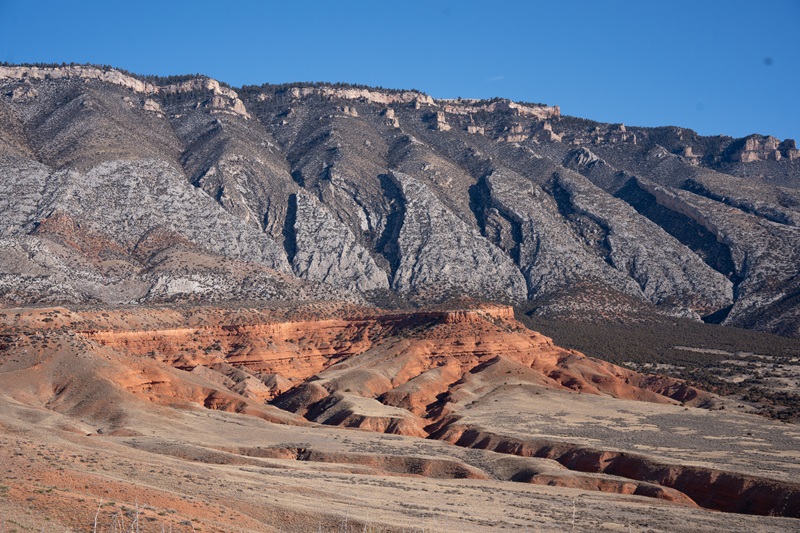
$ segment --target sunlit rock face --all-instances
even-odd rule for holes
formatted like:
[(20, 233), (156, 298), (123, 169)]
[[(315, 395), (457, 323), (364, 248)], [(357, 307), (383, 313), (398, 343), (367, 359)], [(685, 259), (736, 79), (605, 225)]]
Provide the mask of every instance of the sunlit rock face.
[(594, 122), (563, 115), (558, 106), (503, 100), (437, 100), (420, 92), (323, 83), (234, 88), (204, 76), (146, 78), (108, 68), (88, 66), (4, 66), (0, 70), (0, 301), (9, 304), (47, 302), (116, 303), (210, 300), (338, 299), (394, 305), (424, 305), (461, 297), (519, 305), (537, 314), (573, 318), (600, 316), (621, 320), (660, 315), (687, 317), (793, 335), (800, 335), (799, 170), (796, 142), (761, 136), (706, 138), (679, 127), (647, 128)]

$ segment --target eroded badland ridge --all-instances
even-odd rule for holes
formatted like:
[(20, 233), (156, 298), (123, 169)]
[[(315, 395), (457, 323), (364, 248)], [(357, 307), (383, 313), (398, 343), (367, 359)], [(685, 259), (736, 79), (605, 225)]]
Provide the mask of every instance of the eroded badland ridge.
[(680, 380), (628, 370), (560, 347), (515, 320), (510, 307), (489, 305), (411, 312), (384, 311), (347, 304), (314, 304), (263, 308), (165, 307), (86, 311), (52, 308), (4, 310), (0, 335), (4, 485), (0, 510), (28, 528), (47, 518), (62, 527), (85, 529), (99, 509), (103, 527), (142, 511), (142, 521), (152, 528), (276, 531), (340, 530), (350, 514), (350, 530), (421, 530), (420, 512), (440, 530), (563, 529), (564, 503), (580, 498), (580, 530), (646, 529), (660, 531), (716, 531), (754, 527), (777, 531), (797, 529), (800, 495), (797, 427), (736, 411), (736, 402), (693, 388)]
[[(704, 137), (679, 127), (639, 128), (562, 116), (558, 106), (495, 100), (438, 100), (419, 92), (336, 84), (295, 84), (234, 88), (205, 76), (142, 77), (103, 66), (0, 66), (0, 531), (51, 531), (565, 531), (800, 531), (800, 433), (795, 425), (757, 416), (797, 420), (800, 338), (800, 154), (793, 141), (755, 135), (746, 138)], [(581, 352), (535, 331), (544, 327)]]

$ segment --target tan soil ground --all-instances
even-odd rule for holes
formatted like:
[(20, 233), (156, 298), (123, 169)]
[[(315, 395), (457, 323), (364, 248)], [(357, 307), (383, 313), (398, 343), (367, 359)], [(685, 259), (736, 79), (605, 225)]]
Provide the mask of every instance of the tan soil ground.
[[(0, 531), (93, 531), (97, 515), (97, 531), (664, 531), (800, 531), (798, 519), (715, 512), (699, 508), (681, 494), (645, 481), (611, 475), (570, 470), (552, 459), (520, 457), (428, 439), (320, 425), (263, 403), (254, 384), (249, 389), (210, 367), (225, 351), (199, 349), (221, 324), (254, 325), (316, 319), (336, 320), (344, 308), (333, 305), (327, 309), (237, 310), (233, 309), (96, 311), (2, 310), (7, 324), (0, 339)], [(543, 438), (603, 449), (633, 451), (669, 464), (702, 466), (789, 483), (797, 478), (799, 433), (795, 426), (778, 424), (753, 416), (681, 406), (665, 396), (662, 403), (622, 400), (609, 394), (634, 390), (616, 386), (577, 394), (559, 378), (535, 378), (532, 370), (539, 367), (585, 377), (616, 370), (559, 350), (504, 318), (484, 317), (477, 321), (447, 322), (434, 327), (371, 325), (365, 338), (362, 330), (350, 328), (362, 344), (363, 363), (345, 365), (336, 348), (324, 347), (342, 328), (306, 336), (306, 345), (282, 332), (284, 349), (321, 363), (317, 381), (334, 384), (328, 393), (358, 396), (347, 408), (360, 415), (374, 408), (379, 419), (388, 407), (375, 398), (343, 391), (357, 382), (354, 370), (386, 368), (387, 355), (412, 358), (410, 379), (435, 369), (419, 350), (390, 351), (385, 344), (402, 329), (404, 342), (443, 346), (456, 334), (463, 353), (467, 336), (482, 336), (507, 352), (519, 349), (514, 365), (527, 360), (530, 372), (506, 374), (506, 366), (486, 365), (474, 350), (458, 361), (470, 361), (466, 375), (447, 389), (452, 397), (446, 413), (429, 411), (422, 401), (411, 401), (408, 414), (424, 423), (454, 417), (453, 427), (464, 426), (519, 439)], [(101, 343), (88, 332), (202, 327), (213, 328), (198, 336), (198, 346), (182, 346), (181, 360), (203, 362), (189, 369), (173, 368), (172, 348), (151, 354)], [(534, 339), (552, 358), (567, 357), (561, 367), (523, 349), (523, 338)], [(412, 400), (422, 397), (425, 387), (393, 386)], [(250, 333), (255, 344), (269, 345), (263, 332)], [(309, 366), (295, 362), (281, 366), (308, 372)], [(303, 384), (297, 374), (280, 377)]]

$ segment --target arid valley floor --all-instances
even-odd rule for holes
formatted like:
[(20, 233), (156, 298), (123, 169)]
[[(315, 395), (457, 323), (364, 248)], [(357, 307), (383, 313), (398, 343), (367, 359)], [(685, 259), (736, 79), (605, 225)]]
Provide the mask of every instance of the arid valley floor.
[(796, 425), (777, 422), (738, 409), (734, 402), (689, 387), (679, 381), (635, 372), (565, 350), (517, 322), (508, 308), (493, 305), (400, 314), (340, 304), (264, 308), (162, 307), (97, 310), (56, 308), (3, 309), (0, 360), (0, 531), (489, 531), (800, 531), (800, 432)]

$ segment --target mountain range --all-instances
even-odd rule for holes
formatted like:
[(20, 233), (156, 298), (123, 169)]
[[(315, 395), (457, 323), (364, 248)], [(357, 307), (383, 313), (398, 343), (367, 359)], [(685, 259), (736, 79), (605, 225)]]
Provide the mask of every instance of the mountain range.
[(0, 513), (0, 530), (118, 532), (457, 531), (800, 531), (800, 396), (800, 250), (800, 153), (792, 139), (705, 137), (679, 127), (641, 128), (564, 116), (558, 106), (504, 100), (435, 99), (418, 91), (317, 83), (232, 87), (204, 76), (144, 77), (107, 66), (5, 65), (0, 66)]
[(557, 106), (503, 100), (439, 100), (417, 91), (315, 83), (232, 87), (204, 76), (146, 77), (103, 66), (0, 66), (0, 300), (5, 304), (124, 304), (209, 301), (338, 300), (392, 307), (422, 306), (461, 297), (512, 304), (536, 316), (634, 321), (653, 316), (683, 317), (793, 336), (800, 335), (800, 155), (793, 140), (754, 135), (741, 139), (702, 136), (681, 127), (640, 128), (564, 116)]

